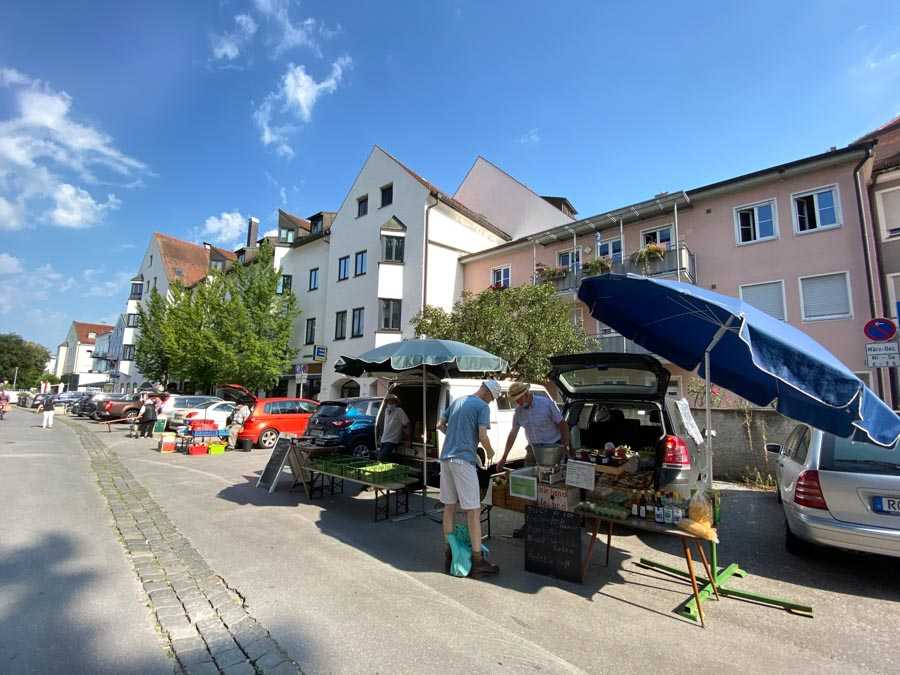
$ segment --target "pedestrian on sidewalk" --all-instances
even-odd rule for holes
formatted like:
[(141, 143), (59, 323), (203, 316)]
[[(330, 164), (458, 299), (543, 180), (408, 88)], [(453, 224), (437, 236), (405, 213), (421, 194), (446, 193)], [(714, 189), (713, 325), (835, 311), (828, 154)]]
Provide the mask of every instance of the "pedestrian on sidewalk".
[(52, 429), (55, 410), (55, 402), (52, 395), (47, 395), (42, 400), (38, 407), (37, 412), (42, 413), (42, 423), (41, 427), (44, 429)]
[(139, 436), (142, 438), (153, 438), (153, 427), (157, 418), (156, 404), (153, 398), (148, 397), (145, 401), (139, 413), (140, 423), (140, 431)]
[(487, 454), (488, 462), (493, 457), (494, 452), (486, 431), (490, 426), (490, 402), (500, 397), (501, 387), (494, 379), (483, 381), (475, 394), (455, 400), (443, 413), (437, 428), (446, 434), (440, 459), (440, 500), (445, 505), (443, 513), (443, 533), (446, 544), (445, 555), (445, 570), (449, 575), (452, 561), (452, 554), (448, 537), (453, 531), (457, 505), (466, 515), (472, 551), (472, 565), (469, 576), (473, 578), (496, 575), (500, 568), (484, 559), (482, 552), (481, 519), (481, 494), (476, 467), (478, 462), (476, 451), (480, 442)]

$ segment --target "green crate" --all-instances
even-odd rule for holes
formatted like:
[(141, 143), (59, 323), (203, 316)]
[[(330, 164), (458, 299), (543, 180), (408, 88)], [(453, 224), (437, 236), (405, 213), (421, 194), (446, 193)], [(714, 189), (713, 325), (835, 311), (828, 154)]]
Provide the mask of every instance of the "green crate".
[(402, 465), (391, 463), (376, 463), (370, 466), (358, 469), (359, 479), (376, 484), (380, 484), (400, 481), (406, 479), (408, 475), (408, 467)]

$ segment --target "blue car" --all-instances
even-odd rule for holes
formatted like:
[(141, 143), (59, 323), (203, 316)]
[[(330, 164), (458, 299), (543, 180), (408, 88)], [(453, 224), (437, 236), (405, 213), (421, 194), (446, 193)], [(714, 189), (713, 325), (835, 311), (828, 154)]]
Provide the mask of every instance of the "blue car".
[(305, 445), (315, 445), (321, 447), (337, 447), (340, 451), (359, 456), (373, 456), (375, 449), (375, 420), (383, 401), (383, 397), (357, 397), (322, 402), (316, 412), (310, 420), (302, 440)]

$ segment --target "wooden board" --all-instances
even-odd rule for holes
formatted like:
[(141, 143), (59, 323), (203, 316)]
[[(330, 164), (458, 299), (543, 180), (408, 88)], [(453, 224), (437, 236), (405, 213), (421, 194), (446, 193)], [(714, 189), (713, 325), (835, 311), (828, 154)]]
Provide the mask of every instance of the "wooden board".
[(258, 480), (256, 487), (261, 487), (265, 489), (270, 493), (274, 491), (286, 461), (294, 439), (282, 436), (278, 440), (263, 471)]
[(582, 579), (582, 530), (580, 524), (580, 516), (572, 513), (530, 505), (526, 507), (525, 569), (532, 572), (580, 583)]

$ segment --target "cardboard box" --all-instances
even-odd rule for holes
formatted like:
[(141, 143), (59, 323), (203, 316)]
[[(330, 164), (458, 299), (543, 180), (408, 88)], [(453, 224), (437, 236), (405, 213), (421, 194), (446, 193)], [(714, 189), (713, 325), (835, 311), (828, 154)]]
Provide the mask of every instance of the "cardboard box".
[(580, 494), (580, 488), (567, 486), (563, 483), (559, 483), (555, 485), (546, 485), (542, 484), (538, 486), (538, 497), (537, 502), (539, 506), (562, 511), (572, 512), (577, 504), (581, 501)]

